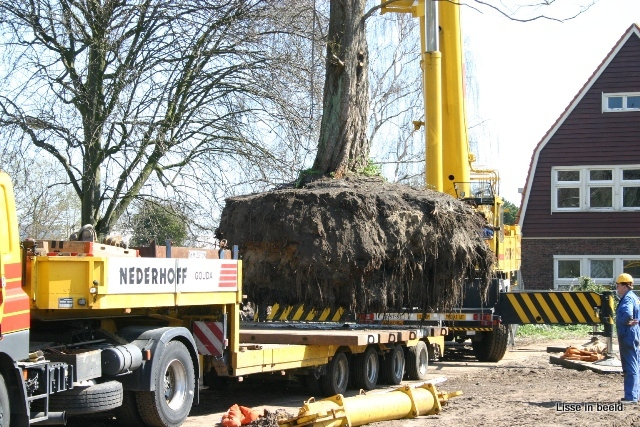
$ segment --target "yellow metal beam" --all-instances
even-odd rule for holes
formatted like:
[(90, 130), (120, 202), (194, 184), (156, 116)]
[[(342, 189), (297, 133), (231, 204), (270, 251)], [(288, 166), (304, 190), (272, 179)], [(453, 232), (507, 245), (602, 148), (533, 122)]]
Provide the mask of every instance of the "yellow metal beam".
[(459, 391), (450, 394), (438, 392), (433, 384), (423, 384), (416, 387), (402, 386), (388, 393), (367, 394), (346, 398), (339, 394), (319, 401), (312, 399), (306, 401), (296, 417), (280, 422), (280, 426), (288, 427), (307, 426), (337, 427), (342, 426), (360, 426), (375, 422), (413, 418), (423, 415), (430, 415), (439, 413), (443, 404), (451, 397), (463, 394)]
[(443, 151), (442, 140), (443, 121), (442, 116), (441, 67), (441, 54), (439, 51), (423, 52), (425, 97), (426, 115), (426, 183), (428, 188), (439, 192), (443, 191), (442, 169), (443, 165), (442, 158)]
[(437, 3), (439, 8), (440, 48), (442, 55), (442, 120), (442, 169), (444, 192), (456, 197), (454, 182), (465, 183), (470, 182), (469, 146), (464, 99), (464, 78), (462, 40), (460, 20), (460, 6), (457, 2), (441, 1)]

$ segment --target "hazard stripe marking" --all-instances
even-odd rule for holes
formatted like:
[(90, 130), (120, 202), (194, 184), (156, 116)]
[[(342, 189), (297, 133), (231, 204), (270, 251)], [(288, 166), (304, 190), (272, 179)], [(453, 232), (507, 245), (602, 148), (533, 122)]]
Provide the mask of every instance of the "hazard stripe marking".
[(507, 298), (513, 308), (514, 308), (518, 315), (522, 323), (530, 323), (527, 321), (527, 317), (524, 311), (516, 299), (515, 294), (507, 294)]
[(557, 317), (555, 316), (553, 312), (544, 300), (542, 295), (540, 294), (535, 294), (536, 299), (540, 305), (540, 306), (545, 307), (547, 308), (546, 313), (548, 316), (551, 322), (555, 324), (558, 323)]
[(326, 308), (322, 309), (306, 306), (303, 304), (293, 305), (281, 305), (276, 303), (271, 306), (271, 310), (266, 320), (271, 321), (297, 321), (320, 322), (338, 322), (343, 321), (347, 311), (342, 307), (334, 308)]
[(571, 295), (566, 294), (562, 294), (565, 300), (572, 310), (572, 314), (577, 317), (577, 318), (580, 323), (584, 323), (586, 319), (584, 317), (580, 311), (580, 310), (573, 299)]
[(9, 264), (5, 264), (5, 276), (7, 280), (16, 279), (20, 279), (22, 274), (21, 264), (19, 263), (11, 263)]
[(557, 308), (563, 321), (563, 322), (567, 323), (571, 321), (571, 318), (567, 312), (562, 305), (562, 304), (558, 298), (558, 296), (554, 294), (550, 294), (550, 298)]
[(238, 277), (237, 272), (237, 264), (231, 264), (225, 263), (221, 265), (219, 281), (219, 287), (224, 288), (228, 287), (232, 288), (237, 286), (237, 281)]
[(550, 291), (548, 292), (514, 292), (505, 294), (506, 298), (501, 299), (500, 313), (503, 323), (511, 324), (595, 324), (601, 322), (595, 308), (601, 307), (601, 296), (594, 292), (564, 292)]
[(0, 324), (0, 334), (4, 334), (16, 331), (27, 329), (30, 327), (30, 311), (26, 310), (28, 311), (9, 313), (10, 314), (5, 313), (2, 318), (2, 322)]
[(225, 347), (223, 330), (224, 326), (222, 322), (211, 322), (195, 321), (193, 325), (193, 333), (199, 353), (205, 355), (211, 355), (218, 356), (222, 355)]

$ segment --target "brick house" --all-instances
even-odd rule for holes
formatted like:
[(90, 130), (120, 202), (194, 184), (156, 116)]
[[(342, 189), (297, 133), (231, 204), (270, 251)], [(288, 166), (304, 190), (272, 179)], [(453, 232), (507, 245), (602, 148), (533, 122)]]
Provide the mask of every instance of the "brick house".
[(524, 289), (567, 289), (582, 276), (591, 277), (596, 283), (611, 284), (618, 274), (626, 272), (640, 279), (640, 26), (633, 24), (624, 34), (534, 150), (522, 198), (519, 222), (522, 232), (522, 258), (521, 277)]

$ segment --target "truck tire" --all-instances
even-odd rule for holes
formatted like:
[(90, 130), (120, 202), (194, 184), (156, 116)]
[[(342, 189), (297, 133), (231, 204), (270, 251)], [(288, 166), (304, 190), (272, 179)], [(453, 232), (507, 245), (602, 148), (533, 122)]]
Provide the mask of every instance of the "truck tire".
[(147, 426), (172, 427), (181, 425), (187, 417), (191, 409), (194, 397), (195, 378), (193, 362), (187, 348), (179, 341), (171, 341), (167, 345), (158, 362), (155, 375), (155, 390), (148, 392), (137, 392), (136, 397), (139, 413), (141, 417)]
[(49, 406), (49, 410), (53, 412), (59, 412), (66, 411), (67, 415), (73, 416), (74, 415), (97, 413), (114, 409), (122, 405), (123, 397), (123, 391), (122, 384), (116, 380), (85, 387), (77, 387), (63, 392), (55, 393), (50, 396)]
[(364, 353), (358, 354), (354, 356), (354, 365), (353, 379), (354, 385), (357, 389), (372, 390), (376, 385), (378, 380), (380, 369), (380, 361), (376, 350), (373, 346), (368, 346)]
[(337, 352), (327, 366), (327, 374), (321, 376), (321, 382), (322, 392), (327, 396), (332, 396), (338, 394), (342, 394), (346, 391), (349, 378), (349, 360), (344, 352)]
[(406, 366), (406, 376), (408, 380), (424, 380), (427, 378), (428, 360), (428, 350), (424, 341), (419, 341), (414, 347), (407, 347), (405, 354)]
[(136, 400), (136, 392), (128, 390), (123, 390), (123, 401), (121, 406), (115, 409), (113, 413), (115, 416), (119, 424), (125, 426), (141, 426), (145, 424), (139, 413)]
[(0, 427), (8, 427), (10, 422), (10, 409), (9, 396), (7, 388), (3, 377), (0, 372)]
[(381, 364), (380, 381), (382, 384), (393, 385), (399, 385), (403, 379), (405, 367), (405, 358), (404, 351), (401, 345), (397, 345), (384, 355), (384, 358)]
[(508, 332), (505, 326), (501, 324), (491, 332), (483, 332), (482, 339), (479, 341), (472, 341), (472, 346), (474, 354), (477, 360), (481, 362), (497, 362), (503, 359), (506, 352), (508, 341)]

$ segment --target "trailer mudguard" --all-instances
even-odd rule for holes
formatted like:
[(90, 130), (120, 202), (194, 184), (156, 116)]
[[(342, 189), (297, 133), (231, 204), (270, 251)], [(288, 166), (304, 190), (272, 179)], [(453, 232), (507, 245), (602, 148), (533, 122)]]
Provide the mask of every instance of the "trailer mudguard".
[(143, 353), (150, 349), (151, 356), (151, 360), (143, 360), (142, 365), (130, 374), (119, 376), (117, 379), (122, 382), (124, 390), (139, 391), (155, 391), (155, 373), (158, 362), (167, 343), (174, 340), (179, 340), (186, 346), (189, 351), (194, 366), (195, 378), (194, 403), (196, 406), (199, 402), (199, 360), (194, 339), (192, 335), (188, 329), (183, 327), (162, 327), (162, 328), (143, 326), (129, 326), (118, 331), (118, 335), (140, 348)]

